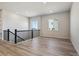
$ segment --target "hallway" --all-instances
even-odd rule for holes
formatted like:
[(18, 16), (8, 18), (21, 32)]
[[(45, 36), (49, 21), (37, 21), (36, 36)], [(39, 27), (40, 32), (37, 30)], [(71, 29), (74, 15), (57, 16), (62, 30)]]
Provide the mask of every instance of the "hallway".
[(20, 42), (17, 44), (7, 43), (9, 42), (0, 40), (0, 55), (2, 55), (7, 56), (5, 55), (14, 56), (68, 56), (77, 55), (77, 54), (72, 45), (72, 44), (68, 39), (66, 40), (53, 38), (49, 38), (40, 37), (36, 38), (28, 40), (21, 42)]

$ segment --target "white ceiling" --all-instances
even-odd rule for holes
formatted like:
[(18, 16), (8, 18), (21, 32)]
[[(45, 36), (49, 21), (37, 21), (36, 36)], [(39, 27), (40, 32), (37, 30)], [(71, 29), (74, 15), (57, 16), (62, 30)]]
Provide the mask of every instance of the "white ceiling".
[(47, 14), (61, 12), (70, 10), (71, 6), (72, 3), (70, 2), (49, 2), (45, 3), (41, 2), (0, 2), (0, 7), (1, 9), (5, 9), (16, 13), (24, 16), (30, 17), (34, 16)]

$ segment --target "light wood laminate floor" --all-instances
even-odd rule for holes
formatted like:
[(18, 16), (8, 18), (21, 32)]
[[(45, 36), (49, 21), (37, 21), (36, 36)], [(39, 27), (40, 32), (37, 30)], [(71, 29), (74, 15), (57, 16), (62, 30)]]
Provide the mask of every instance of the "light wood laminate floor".
[(5, 56), (70, 56), (77, 55), (76, 51), (75, 50), (72, 45), (72, 44), (69, 40), (59, 39), (53, 38), (49, 38), (37, 37), (39, 38), (35, 38), (32, 40), (28, 40), (20, 42), (17, 44), (10, 43), (6, 41), (2, 40), (0, 40), (0, 55)]

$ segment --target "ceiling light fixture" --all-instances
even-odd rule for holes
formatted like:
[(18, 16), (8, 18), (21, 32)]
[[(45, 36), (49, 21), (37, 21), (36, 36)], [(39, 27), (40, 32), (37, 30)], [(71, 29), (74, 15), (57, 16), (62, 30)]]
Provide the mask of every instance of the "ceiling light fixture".
[(43, 4), (47, 4), (47, 2), (43, 2)]

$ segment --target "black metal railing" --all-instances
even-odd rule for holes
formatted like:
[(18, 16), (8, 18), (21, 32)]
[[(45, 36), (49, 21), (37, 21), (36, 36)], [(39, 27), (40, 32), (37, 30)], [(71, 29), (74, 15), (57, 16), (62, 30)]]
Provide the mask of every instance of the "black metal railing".
[[(17, 35), (18, 35), (24, 38), (24, 36), (27, 37), (27, 39), (33, 39), (33, 30), (17, 30)], [(26, 38), (25, 38), (26, 39)]]
[[(26, 38), (23, 37), (22, 36), (24, 36), (25, 34), (22, 33), (26, 33), (26, 36), (25, 37), (27, 36), (28, 37), (27, 39), (30, 39), (30, 38), (33, 39), (35, 37), (39, 36), (38, 34), (40, 34), (40, 30), (17, 30), (16, 28), (14, 32), (10, 31), (10, 29), (7, 29), (7, 31), (5, 29), (4, 34), (7, 33), (6, 35), (4, 35), (4, 37), (7, 36), (7, 41), (10, 41), (10, 36), (13, 37), (14, 36), (14, 39), (13, 40), (14, 40), (14, 42), (16, 44), (17, 42), (26, 40)], [(13, 36), (11, 36), (11, 34), (13, 34)], [(37, 36), (34, 35), (37, 35)], [(35, 32), (37, 32), (35, 33)], [(22, 35), (21, 34), (22, 34)], [(27, 35), (28, 35), (28, 36)], [(6, 39), (6, 38), (5, 39)], [(11, 39), (12, 39), (12, 38)]]
[(7, 32), (7, 40), (10, 41), (10, 33), (13, 34), (15, 38), (14, 42), (16, 45), (17, 41), (17, 37), (23, 40), (24, 40), (24, 39), (17, 35), (17, 29), (15, 29), (15, 33), (14, 33), (8, 29)]

